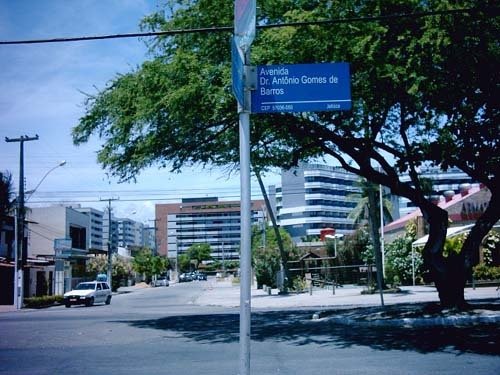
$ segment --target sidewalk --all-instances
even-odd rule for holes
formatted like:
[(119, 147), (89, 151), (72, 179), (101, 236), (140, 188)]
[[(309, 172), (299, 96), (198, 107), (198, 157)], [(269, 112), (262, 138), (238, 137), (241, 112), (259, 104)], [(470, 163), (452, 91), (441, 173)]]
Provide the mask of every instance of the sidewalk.
[[(314, 289), (312, 295), (308, 292), (299, 294), (293, 293), (286, 295), (279, 295), (278, 290), (273, 289), (270, 296), (261, 289), (252, 288), (251, 293), (252, 299), (251, 304), (252, 308), (261, 309), (307, 307), (376, 306), (380, 306), (380, 294), (362, 295), (363, 287), (351, 285), (347, 285), (343, 287), (337, 287), (334, 295), (332, 289)], [(239, 285), (233, 285), (228, 281), (216, 281), (210, 280), (203, 295), (198, 298), (195, 303), (200, 305), (234, 307), (239, 307)], [(430, 286), (409, 286), (401, 288), (403, 293), (392, 293), (384, 294), (384, 305), (406, 303), (439, 302), (438, 294), (435, 288)], [(500, 299), (500, 291), (495, 287), (483, 287), (474, 289), (470, 288), (465, 288), (465, 300), (470, 301), (484, 299)]]
[[(251, 306), (254, 311), (262, 310), (310, 308), (316, 312), (310, 317), (315, 320), (322, 320), (327, 319), (341, 325), (358, 325), (404, 327), (463, 326), (478, 324), (500, 324), (500, 292), (496, 287), (470, 288), (465, 288), (465, 298), (471, 305), (471, 309), (466, 311), (441, 310), (438, 304), (439, 300), (437, 290), (433, 287), (427, 286), (403, 287), (401, 293), (390, 293), (384, 294), (384, 307), (381, 307), (380, 294), (366, 295), (361, 294), (362, 287), (349, 285), (335, 289), (335, 295), (332, 290), (314, 289), (312, 295), (307, 293), (280, 295), (273, 289), (271, 295), (255, 288), (251, 290)], [(221, 282), (210, 281), (204, 293), (196, 300), (194, 304), (210, 306), (239, 307), (239, 286), (234, 286), (229, 282), (225, 281)]]

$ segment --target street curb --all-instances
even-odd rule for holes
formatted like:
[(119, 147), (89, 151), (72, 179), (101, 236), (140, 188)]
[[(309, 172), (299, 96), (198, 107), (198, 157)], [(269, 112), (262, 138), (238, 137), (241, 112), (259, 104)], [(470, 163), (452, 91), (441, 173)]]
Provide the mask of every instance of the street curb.
[(367, 327), (371, 326), (380, 327), (395, 327), (408, 328), (437, 327), (435, 326), (458, 327), (471, 326), (479, 324), (493, 324), (500, 323), (500, 315), (494, 316), (457, 317), (429, 318), (413, 318), (391, 319), (379, 319), (367, 321), (344, 317), (324, 317), (314, 318), (318, 314), (313, 314), (313, 322), (314, 321), (322, 322), (327, 321), (343, 325), (352, 326), (363, 326)]

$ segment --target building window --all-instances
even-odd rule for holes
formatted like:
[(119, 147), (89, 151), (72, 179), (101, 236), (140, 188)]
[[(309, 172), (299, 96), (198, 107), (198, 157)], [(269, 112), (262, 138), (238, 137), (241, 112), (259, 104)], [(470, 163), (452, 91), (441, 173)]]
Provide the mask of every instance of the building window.
[(85, 250), (86, 248), (86, 228), (70, 226), (70, 236), (72, 243), (72, 248), (81, 249)]

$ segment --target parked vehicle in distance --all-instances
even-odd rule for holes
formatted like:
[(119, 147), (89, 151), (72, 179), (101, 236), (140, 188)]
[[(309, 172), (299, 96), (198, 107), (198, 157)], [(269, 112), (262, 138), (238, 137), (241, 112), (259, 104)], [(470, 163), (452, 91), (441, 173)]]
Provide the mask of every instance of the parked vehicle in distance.
[(187, 273), (182, 273), (179, 277), (179, 282), (189, 282), (193, 280), (191, 274)]
[(169, 286), (169, 281), (167, 277), (165, 276), (159, 276), (155, 281), (154, 279), (152, 283), (154, 287), (167, 286)]
[(198, 274), (197, 272), (197, 280), (201, 280), (206, 281), (207, 279), (207, 274), (203, 272), (199, 272)]
[(112, 296), (112, 292), (108, 282), (92, 281), (90, 282), (84, 282), (80, 283), (72, 290), (64, 294), (64, 303), (67, 308), (71, 307), (71, 305), (85, 304), (87, 306), (91, 306), (95, 303), (104, 303), (108, 305), (110, 304)]

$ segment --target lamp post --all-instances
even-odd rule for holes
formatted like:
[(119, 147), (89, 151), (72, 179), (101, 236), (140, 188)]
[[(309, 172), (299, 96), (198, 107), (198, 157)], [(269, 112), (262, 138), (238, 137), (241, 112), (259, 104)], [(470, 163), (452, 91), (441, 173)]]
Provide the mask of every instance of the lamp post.
[(382, 258), (382, 272), (384, 279), (385, 277), (385, 264), (384, 233), (384, 225), (383, 204), (383, 194), (382, 186), (380, 183), (379, 188), (379, 192), (380, 224), (380, 243)]
[(60, 167), (65, 165), (67, 161), (63, 160), (58, 164), (46, 172), (45, 174), (35, 187), (34, 189), (26, 191), (25, 194), (29, 195), (28, 196), (26, 199), (26, 201), (30, 199), (31, 197), (36, 191), (41, 184), (51, 172)]
[(108, 257), (107, 262), (107, 282), (112, 289), (112, 255), (113, 251), (112, 240), (112, 216), (111, 212), (112, 212), (111, 202), (120, 199), (118, 198), (109, 198), (105, 199), (100, 199), (100, 201), (108, 201), (108, 228), (107, 249), (107, 253)]

